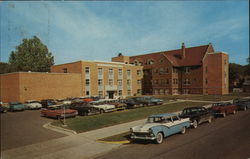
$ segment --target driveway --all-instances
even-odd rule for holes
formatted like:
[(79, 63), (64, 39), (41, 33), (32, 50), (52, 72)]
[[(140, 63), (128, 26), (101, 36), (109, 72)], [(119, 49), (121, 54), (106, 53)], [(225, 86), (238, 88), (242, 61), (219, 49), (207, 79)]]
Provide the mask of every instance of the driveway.
[(1, 148), (2, 152), (4, 150), (11, 149), (23, 146), (40, 142), (58, 138), (63, 137), (66, 135), (47, 129), (43, 128), (43, 125), (48, 122), (53, 121), (53, 119), (49, 119), (42, 117), (40, 117), (40, 110), (25, 110), (27, 111), (19, 112), (8, 112), (4, 114), (1, 114)]

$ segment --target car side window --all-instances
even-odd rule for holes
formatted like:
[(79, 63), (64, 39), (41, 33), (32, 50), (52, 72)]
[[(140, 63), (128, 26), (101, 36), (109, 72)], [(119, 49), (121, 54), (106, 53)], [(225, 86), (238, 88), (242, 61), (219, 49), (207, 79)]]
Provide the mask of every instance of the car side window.
[(172, 117), (173, 121), (179, 120), (180, 119), (176, 116), (174, 116)]

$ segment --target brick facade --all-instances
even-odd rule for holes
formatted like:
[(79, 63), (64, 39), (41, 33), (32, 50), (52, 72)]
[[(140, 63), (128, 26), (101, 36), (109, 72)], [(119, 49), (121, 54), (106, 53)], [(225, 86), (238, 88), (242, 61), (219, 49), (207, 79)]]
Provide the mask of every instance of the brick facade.
[[(155, 95), (171, 94), (228, 94), (228, 54), (221, 52), (215, 52), (211, 44), (200, 46), (188, 48), (185, 47), (184, 42), (180, 49), (153, 53), (134, 56), (130, 56), (130, 63), (135, 65), (139, 65), (143, 66), (143, 71), (144, 73), (142, 85), (142, 94), (157, 94)], [(117, 61), (121, 62), (122, 58), (123, 57), (112, 58), (113, 61)]]

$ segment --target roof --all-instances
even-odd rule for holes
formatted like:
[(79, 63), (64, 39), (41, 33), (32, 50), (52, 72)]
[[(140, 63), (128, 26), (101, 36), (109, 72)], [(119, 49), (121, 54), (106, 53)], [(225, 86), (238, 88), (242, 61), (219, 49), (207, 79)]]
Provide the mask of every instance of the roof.
[(149, 117), (167, 117), (176, 116), (176, 114), (172, 113), (163, 113), (165, 114), (160, 114), (152, 115)]
[[(182, 49), (172, 50), (159, 52), (146, 54), (136, 56), (132, 56), (132, 58), (138, 58), (147, 56), (153, 58), (157, 58), (162, 55), (166, 57), (173, 65), (174, 66), (178, 67), (183, 66), (192, 66), (201, 65), (204, 57), (207, 52), (208, 49), (211, 44), (206, 45), (198, 46), (187, 48), (185, 48), (185, 58), (181, 58), (183, 53)], [(213, 48), (212, 49), (213, 51)]]

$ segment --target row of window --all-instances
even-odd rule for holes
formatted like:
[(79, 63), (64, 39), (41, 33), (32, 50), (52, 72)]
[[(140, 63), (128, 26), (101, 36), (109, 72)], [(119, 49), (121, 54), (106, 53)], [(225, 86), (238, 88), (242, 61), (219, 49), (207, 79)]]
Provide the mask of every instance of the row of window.
[[(171, 80), (172, 79), (162, 79), (160, 80), (156, 79), (155, 81), (154, 79), (154, 84), (166, 85), (170, 84)], [(190, 85), (191, 83), (191, 79), (184, 79), (183, 84), (186, 85)], [(173, 84), (178, 84), (179, 80), (176, 78), (175, 78), (171, 81), (173, 81)]]
[[(113, 79), (108, 79), (108, 85), (113, 85), (114, 83)], [(85, 85), (88, 86), (90, 85), (90, 79), (85, 79)], [(102, 79), (98, 79), (98, 82), (97, 82), (99, 86), (103, 85), (103, 80)], [(117, 80), (118, 86), (122, 86), (122, 80), (120, 79)], [(131, 85), (131, 80), (127, 80), (127, 85)], [(141, 80), (137, 80), (137, 84), (140, 85), (141, 85)]]
[[(90, 68), (89, 67), (85, 67), (85, 75), (91, 74), (90, 73)], [(103, 75), (103, 68), (98, 68), (98, 75)], [(108, 73), (109, 75), (113, 75), (114, 71), (113, 68), (109, 68)], [(122, 69), (118, 69), (118, 76), (122, 76)], [(131, 76), (131, 70), (127, 70), (127, 76)], [(67, 68), (63, 68), (63, 72), (65, 73), (69, 73), (68, 72)], [(137, 75), (141, 75), (141, 70), (137, 70)]]

